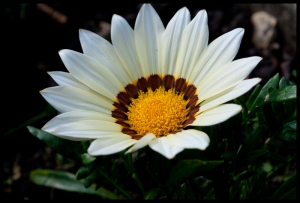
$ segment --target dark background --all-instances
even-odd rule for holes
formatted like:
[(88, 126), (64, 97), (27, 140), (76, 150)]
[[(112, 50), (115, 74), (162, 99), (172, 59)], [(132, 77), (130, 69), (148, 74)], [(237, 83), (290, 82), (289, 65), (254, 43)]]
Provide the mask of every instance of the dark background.
[[(2, 134), (3, 174), (3, 193), (4, 199), (14, 200), (33, 199), (44, 200), (49, 199), (88, 200), (100, 200), (100, 197), (90, 196), (66, 192), (34, 185), (29, 180), (30, 171), (38, 168), (63, 170), (76, 173), (77, 166), (75, 162), (66, 160), (57, 154), (27, 131), (26, 126), (30, 125), (40, 128), (57, 113), (48, 110), (49, 106), (39, 93), (42, 89), (56, 85), (46, 72), (51, 71), (67, 71), (57, 53), (62, 49), (70, 49), (82, 52), (79, 41), (78, 29), (83, 28), (97, 33), (110, 41), (110, 24), (113, 13), (123, 16), (133, 28), (138, 11), (143, 4), (130, 3), (122, 4), (117, 3), (111, 4), (50, 4), (10, 4), (1, 6), (1, 17), (4, 21), (2, 25), (4, 62), (1, 69), (5, 71), (1, 73), (3, 94), (2, 98), (4, 114), (1, 128)], [(248, 77), (261, 77), (263, 84), (277, 72), (291, 81), (297, 82), (293, 75), (296, 69), (296, 4), (200, 4), (182, 3), (180, 4), (153, 4), (165, 26), (175, 13), (184, 6), (188, 7), (192, 19), (200, 9), (206, 9), (208, 14), (209, 36), (209, 43), (221, 35), (237, 27), (245, 27), (245, 33), (236, 59), (251, 56), (261, 56), (263, 59)], [(257, 11), (265, 11), (271, 18), (276, 20), (276, 25), (270, 25), (264, 31), (264, 36), (271, 32), (270, 38), (266, 40), (254, 38), (256, 31), (255, 24), (251, 20)], [(261, 19), (256, 25), (265, 24), (266, 19)], [(272, 24), (272, 20), (268, 23)]]

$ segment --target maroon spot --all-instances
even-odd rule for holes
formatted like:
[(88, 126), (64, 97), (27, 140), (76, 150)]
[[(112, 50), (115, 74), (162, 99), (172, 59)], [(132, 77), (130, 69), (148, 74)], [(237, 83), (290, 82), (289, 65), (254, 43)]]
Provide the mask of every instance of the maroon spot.
[(147, 89), (148, 85), (147, 80), (143, 77), (139, 79), (138, 79), (137, 83), (137, 87), (138, 89), (144, 91), (142, 92), (147, 92)]
[(128, 123), (126, 123), (124, 119), (119, 119), (115, 122), (118, 124), (122, 125), (124, 127), (130, 127)]
[(130, 96), (125, 92), (119, 92), (119, 94), (117, 96), (118, 101), (122, 104), (126, 106), (130, 104), (131, 103)]
[(197, 101), (198, 101), (198, 96), (197, 95), (193, 95), (187, 105), (186, 108), (191, 108), (195, 106)]
[(137, 132), (129, 128), (123, 128), (122, 131), (122, 133), (127, 134), (133, 136), (131, 135), (136, 135), (137, 133)]
[(180, 78), (176, 80), (175, 87), (175, 92), (176, 90), (179, 94), (180, 93), (185, 91), (187, 86), (186, 81), (185, 79), (181, 78)]
[(196, 87), (193, 85), (189, 85), (186, 89), (184, 96), (185, 101), (186, 100), (190, 98), (194, 95), (196, 91)]
[(142, 138), (142, 136), (136, 135), (132, 135), (132, 139), (138, 140)]
[(148, 84), (150, 88), (151, 87), (153, 91), (159, 87), (160, 87), (161, 83), (162, 83), (162, 79), (157, 75), (151, 75), (148, 80)]
[(133, 98), (137, 98), (138, 97), (138, 93), (137, 88), (135, 85), (130, 84), (126, 86), (125, 89), (129, 96)]
[(118, 109), (121, 111), (126, 112), (128, 110), (126, 106), (125, 108), (125, 105), (117, 103), (118, 102), (114, 102), (114, 104), (113, 105)]
[(127, 115), (122, 111), (118, 110), (120, 109), (114, 109), (116, 110), (112, 111), (112, 117), (116, 118), (117, 119), (127, 119)]
[(195, 118), (193, 117), (194, 118), (190, 118), (186, 120), (183, 124), (183, 127), (185, 127), (190, 124), (194, 122)]
[(188, 116), (193, 117), (194, 117), (195, 114), (199, 111), (200, 107), (198, 106), (196, 107), (195, 107), (192, 109), (191, 110), (188, 115)]
[(175, 80), (174, 76), (170, 75), (166, 75), (163, 79), (163, 83), (164, 83), (165, 90), (168, 90), (174, 87), (175, 81)]

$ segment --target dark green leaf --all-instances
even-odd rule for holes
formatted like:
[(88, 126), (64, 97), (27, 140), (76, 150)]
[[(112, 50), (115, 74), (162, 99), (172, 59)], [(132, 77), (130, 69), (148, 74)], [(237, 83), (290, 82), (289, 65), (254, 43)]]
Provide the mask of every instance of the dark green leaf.
[(88, 175), (86, 179), (84, 181), (84, 187), (88, 188), (92, 185), (97, 182), (97, 180), (100, 176), (100, 174), (95, 171), (93, 173)]
[(102, 168), (97, 166), (96, 168), (95, 166), (95, 170), (100, 174), (115, 187), (115, 189), (119, 190), (125, 197), (129, 199), (133, 199), (132, 195), (129, 193), (114, 180), (104, 171), (103, 170)]
[(259, 141), (261, 138), (261, 133), (265, 128), (267, 126), (261, 125), (251, 132), (248, 132), (251, 134), (247, 134), (246, 140), (245, 141), (242, 145), (242, 146), (237, 155), (239, 158), (243, 155), (247, 153), (256, 147), (259, 142)]
[(294, 69), (292, 72), (292, 75), (295, 77), (297, 77), (297, 70)]
[(210, 139), (210, 143), (207, 149), (204, 151), (208, 159), (218, 159), (220, 155), (216, 149), (218, 149), (218, 145), (219, 143), (217, 133), (216, 126), (207, 126), (203, 127), (198, 127), (197, 129), (204, 132), (208, 135)]
[(228, 161), (233, 161), (235, 158), (235, 154), (231, 152), (226, 152), (222, 154), (221, 157), (223, 160)]
[(190, 199), (194, 200), (195, 199), (195, 195), (192, 188), (191, 183), (190, 185), (189, 180), (186, 185), (186, 189), (187, 197), (190, 201)]
[(185, 198), (186, 192), (186, 186), (183, 190), (179, 185), (175, 185), (177, 186), (173, 187), (174, 192), (173, 193), (173, 199), (176, 199), (181, 200)]
[(285, 118), (286, 120), (285, 114), (285, 110), (284, 103), (271, 103), (272, 108), (272, 112), (273, 111), (276, 118), (277, 123), (281, 123), (284, 122)]
[(146, 200), (150, 200), (154, 199), (158, 196), (161, 191), (161, 188), (159, 187), (155, 187), (150, 190), (151, 191), (146, 192), (144, 199)]
[(49, 133), (38, 129), (34, 127), (30, 126), (27, 127), (31, 134), (33, 135), (45, 143), (51, 148), (57, 152), (58, 153), (68, 158), (77, 159), (81, 159), (80, 154), (84, 153), (82, 146), (80, 142), (72, 141), (60, 138)]
[(213, 185), (213, 181), (211, 180), (205, 179), (205, 178), (201, 176), (194, 179), (196, 185), (199, 192), (196, 194), (198, 198), (199, 199), (203, 199), (203, 198), (209, 191), (210, 190), (212, 189)]
[(269, 128), (274, 129), (278, 126), (278, 124), (276, 118), (276, 112), (273, 112), (272, 106), (270, 105), (265, 105), (261, 107), (262, 110), (267, 124)]
[(287, 116), (289, 116), (290, 121), (291, 120), (296, 119), (297, 115), (297, 103), (296, 101), (298, 100), (292, 100), (284, 102), (285, 108), (285, 112)]
[(267, 155), (267, 159), (268, 158), (274, 161), (281, 163), (288, 163), (287, 159), (286, 158), (282, 156), (277, 153), (271, 152), (270, 151)]
[(253, 176), (253, 175), (257, 174), (257, 172), (252, 170), (246, 170), (248, 171), (244, 171), (234, 177), (233, 180), (235, 182), (239, 182)]
[(267, 120), (266, 120), (264, 112), (262, 108), (256, 108), (256, 112), (255, 112), (258, 119), (258, 123), (261, 125), (263, 125), (267, 124)]
[(253, 163), (258, 162), (256, 161), (260, 159), (264, 156), (268, 153), (269, 153), (269, 151), (264, 149), (258, 149), (260, 150), (256, 150), (251, 152), (247, 154), (247, 158), (248, 162)]
[(68, 172), (49, 170), (44, 170), (36, 169), (38, 170), (33, 170), (30, 174), (30, 180), (34, 183), (38, 185), (64, 190), (72, 192), (86, 193), (91, 194), (102, 196), (102, 197), (110, 199), (119, 199), (119, 197), (118, 196), (102, 187), (95, 191), (95, 187), (85, 188), (82, 181), (75, 180), (77, 179), (76, 178), (74, 174)]
[(254, 176), (251, 182), (252, 182), (252, 189), (250, 193), (250, 199), (264, 199), (269, 198), (269, 185), (266, 183), (267, 173), (263, 171), (259, 172), (258, 173), (258, 174)]
[(92, 173), (94, 169), (94, 165), (90, 164), (92, 165), (83, 166), (79, 168), (76, 174), (76, 179), (79, 180), (85, 178), (90, 174)]
[(284, 125), (284, 130), (277, 136), (281, 139), (289, 142), (292, 142), (296, 140), (297, 133), (296, 131), (297, 125), (296, 127), (297, 123), (295, 119), (294, 121), (289, 122)]
[(247, 199), (247, 197), (246, 186), (244, 185), (242, 185), (240, 197), (240, 199)]
[(296, 199), (297, 196), (296, 191), (296, 174), (293, 174), (289, 179), (284, 182), (276, 191), (271, 198), (272, 199)]
[(286, 129), (290, 128), (291, 130), (295, 130), (296, 132), (297, 125), (297, 121), (295, 120), (290, 122), (289, 122), (284, 125), (284, 128), (288, 128)]
[[(220, 124), (221, 128), (221, 134), (226, 134), (227, 141), (228, 142), (223, 144), (227, 144), (227, 149), (229, 152), (236, 153), (237, 150), (241, 143), (242, 137), (242, 128), (243, 130), (242, 123), (242, 115), (243, 114), (239, 113), (238, 114), (227, 120), (228, 121), (223, 122)], [(218, 154), (220, 154), (224, 152), (225, 147), (220, 149)]]
[(269, 199), (270, 197), (270, 187), (268, 183), (266, 181), (263, 185), (261, 192), (263, 195), (263, 199)]
[(289, 81), (287, 80), (283, 77), (282, 77), (279, 82), (279, 87), (280, 89), (285, 88), (285, 87), (290, 85)]
[(183, 196), (183, 198), (185, 198), (187, 190), (187, 186), (186, 185), (188, 184), (184, 183), (181, 185), (180, 184), (180, 188), (179, 188)]
[(212, 170), (223, 163), (223, 161), (210, 161), (192, 160), (184, 160), (178, 162), (171, 171), (169, 178), (166, 185), (171, 186), (176, 184), (194, 175), (203, 175), (203, 174)]
[(209, 191), (206, 196), (205, 195), (203, 199), (210, 199), (208, 200), (213, 199), (217, 199), (215, 197), (214, 188), (213, 188), (210, 190)]
[(290, 142), (292, 142), (296, 141), (296, 137), (297, 135), (296, 131), (292, 130), (284, 129), (282, 133), (278, 135), (280, 136), (277, 136), (283, 140)]
[(154, 170), (152, 165), (148, 162), (147, 163), (147, 170), (152, 179), (154, 179), (157, 183), (158, 184), (162, 185), (160, 184), (162, 184)]
[(283, 102), (296, 99), (296, 85), (291, 85), (293, 86), (288, 86), (282, 89), (275, 90), (265, 96), (264, 104), (270, 103), (273, 102)]
[(278, 148), (279, 149), (288, 151), (292, 151), (296, 149), (296, 143), (294, 144), (289, 143), (282, 140), (281, 140), (274, 138), (275, 139), (271, 139), (269, 143), (269, 144), (274, 146)]
[(254, 111), (256, 107), (260, 107), (265, 101), (265, 99), (269, 92), (268, 91), (270, 87), (276, 88), (278, 84), (279, 80), (279, 74), (277, 73), (276, 75), (267, 82), (261, 90), (256, 98), (252, 104), (252, 106), (250, 102), (249, 104), (248, 111), (250, 112)]
[(249, 109), (252, 105), (254, 101), (255, 101), (261, 90), (261, 88), (260, 84), (258, 84), (253, 91), (246, 103), (247, 108)]
[(81, 157), (83, 164), (85, 164), (86, 165), (91, 163), (96, 160), (96, 157), (90, 156), (89, 154), (85, 153), (81, 155)]
[(148, 164), (148, 170), (153, 178), (163, 184), (167, 181), (168, 175), (170, 172), (172, 165), (171, 166), (171, 161), (160, 154), (158, 153), (154, 153), (154, 160)]
[(183, 150), (179, 155), (176, 156), (179, 157), (183, 160), (184, 159), (198, 159), (202, 160), (206, 159), (205, 156), (205, 152), (197, 149), (187, 149)]

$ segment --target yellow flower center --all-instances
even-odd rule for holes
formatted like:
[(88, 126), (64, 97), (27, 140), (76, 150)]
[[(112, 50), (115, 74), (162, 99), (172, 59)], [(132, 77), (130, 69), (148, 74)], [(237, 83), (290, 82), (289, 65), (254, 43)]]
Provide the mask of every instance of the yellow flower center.
[(164, 87), (161, 86), (153, 91), (149, 87), (147, 92), (139, 91), (139, 95), (137, 99), (132, 99), (132, 102), (128, 108), (128, 112), (127, 113), (128, 119), (127, 123), (129, 124), (131, 129), (136, 131), (140, 135), (144, 135), (151, 132), (157, 137), (164, 136), (177, 131), (181, 128), (183, 123), (187, 118), (187, 114), (190, 110), (186, 108), (188, 101), (184, 99), (183, 93), (177, 94), (173, 88), (166, 91)]

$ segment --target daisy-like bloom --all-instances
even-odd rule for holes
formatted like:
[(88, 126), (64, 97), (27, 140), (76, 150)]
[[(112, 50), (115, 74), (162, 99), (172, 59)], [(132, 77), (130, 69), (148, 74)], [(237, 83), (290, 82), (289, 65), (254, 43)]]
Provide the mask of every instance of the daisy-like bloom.
[(186, 129), (187, 126), (210, 126), (224, 121), (241, 111), (241, 106), (236, 104), (223, 104), (243, 94), (260, 82), (259, 78), (245, 79), (262, 58), (250, 57), (233, 61), (238, 51), (244, 30), (240, 28), (235, 29), (221, 36), (208, 45), (208, 35), (207, 14), (205, 10), (200, 11), (191, 21), (189, 10), (184, 7), (177, 12), (165, 28), (156, 12), (150, 4), (144, 4), (138, 14), (133, 30), (122, 16), (113, 15), (111, 35), (112, 44), (96, 34), (86, 30), (79, 30), (79, 36), (84, 54), (69, 50), (61, 50), (59, 54), (69, 73), (56, 71), (48, 73), (60, 86), (47, 88), (41, 91), (42, 96), (55, 108), (61, 113), (46, 124), (42, 129), (61, 138), (78, 141), (85, 140), (93, 140), (88, 149), (89, 155), (106, 155), (115, 153), (130, 147), (125, 153), (133, 152), (148, 145), (152, 149), (170, 159), (184, 149), (197, 149), (204, 150), (209, 144), (210, 140), (206, 133), (193, 129)]

